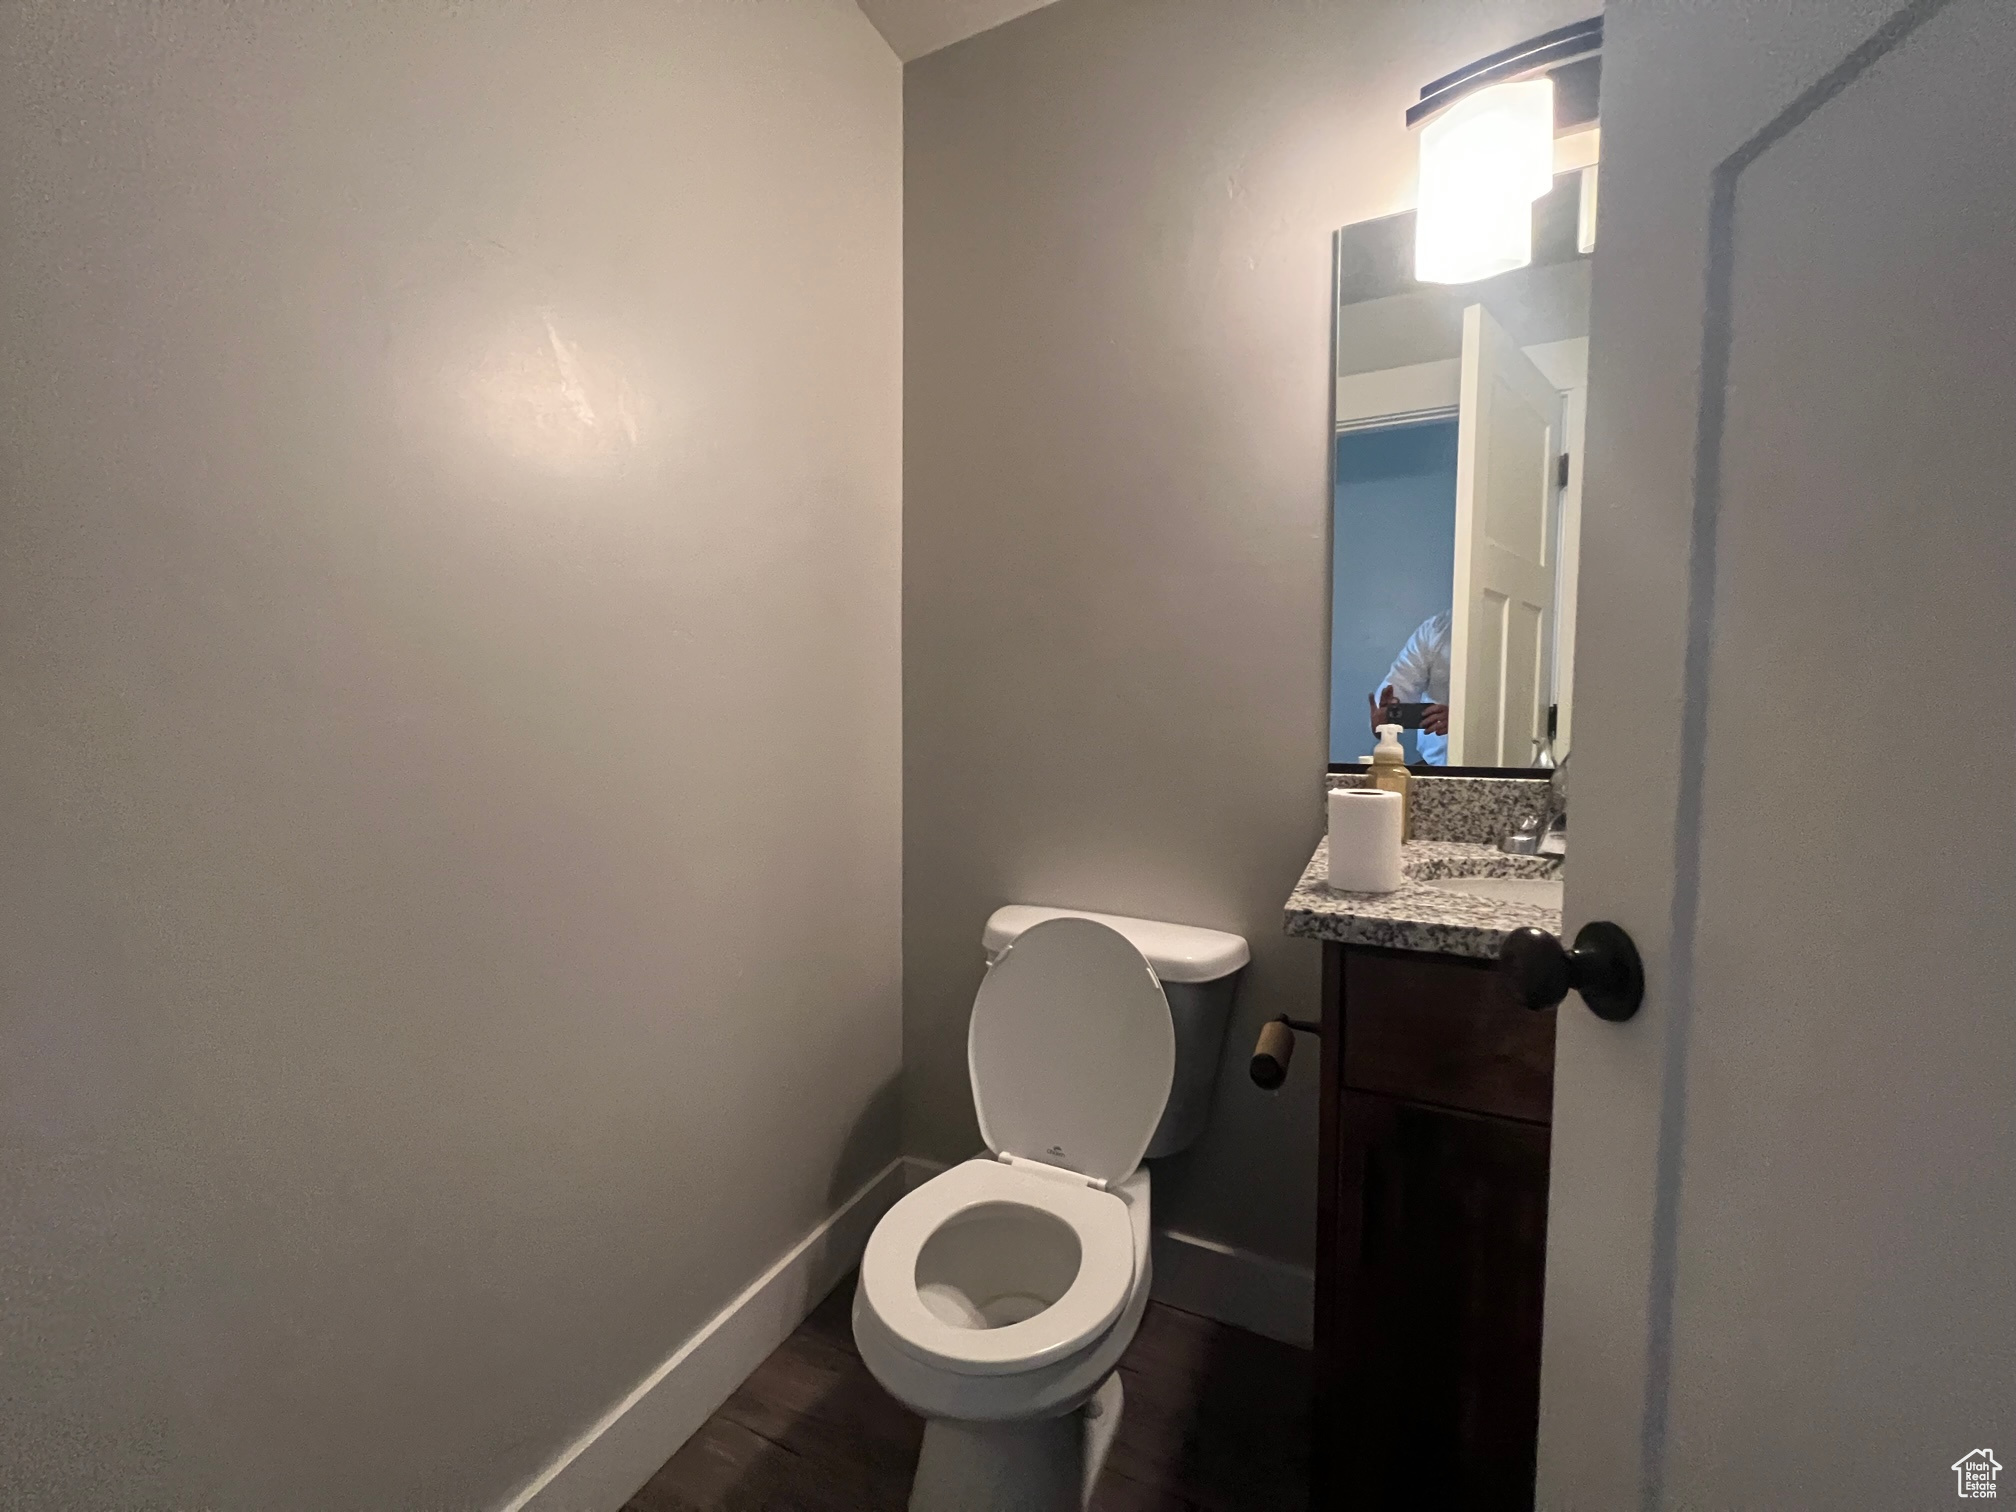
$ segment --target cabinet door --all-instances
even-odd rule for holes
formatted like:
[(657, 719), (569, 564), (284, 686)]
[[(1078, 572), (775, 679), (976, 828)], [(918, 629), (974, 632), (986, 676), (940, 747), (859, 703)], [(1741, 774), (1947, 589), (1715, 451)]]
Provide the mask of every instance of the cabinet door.
[(1548, 1129), (1541, 1124), (1461, 1113), (1344, 1089), (1338, 1093), (1334, 1271), (1327, 1279), (1338, 1353), (1324, 1409), (1325, 1503), (1336, 1508), (1528, 1509), (1533, 1507), (1548, 1168)]
[(1506, 977), (1485, 963), (1384, 955), (1354, 949), (1345, 955), (1342, 971), (1347, 1030), (1343, 1040), (1343, 1087), (1470, 1112), (1541, 1123), (1551, 1122), (1557, 1009), (1535, 1012), (1520, 1006)]

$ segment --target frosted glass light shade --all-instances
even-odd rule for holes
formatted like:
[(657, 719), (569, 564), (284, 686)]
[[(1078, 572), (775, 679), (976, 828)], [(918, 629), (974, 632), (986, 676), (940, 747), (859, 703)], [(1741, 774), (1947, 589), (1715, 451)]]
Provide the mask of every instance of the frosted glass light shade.
[(1550, 190), (1553, 164), (1553, 82), (1547, 78), (1494, 85), (1461, 99), (1421, 128), (1420, 185), (1416, 227), (1416, 278), (1426, 283), (1469, 283), (1530, 263), (1532, 202)]

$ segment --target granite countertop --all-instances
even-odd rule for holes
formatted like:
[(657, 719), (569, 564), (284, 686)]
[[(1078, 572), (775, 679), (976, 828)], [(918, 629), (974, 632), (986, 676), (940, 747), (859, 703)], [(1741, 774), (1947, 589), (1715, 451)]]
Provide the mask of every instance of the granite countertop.
[(1472, 897), (1427, 885), (1431, 879), (1462, 876), (1551, 877), (1561, 874), (1560, 858), (1505, 854), (1493, 845), (1459, 841), (1409, 840), (1403, 848), (1403, 871), (1408, 881), (1390, 895), (1333, 891), (1328, 885), (1327, 840), (1320, 843), (1287, 904), (1285, 930), (1289, 935), (1371, 946), (1493, 959), (1506, 932), (1529, 925), (1559, 934), (1562, 922), (1559, 911), (1539, 905)]

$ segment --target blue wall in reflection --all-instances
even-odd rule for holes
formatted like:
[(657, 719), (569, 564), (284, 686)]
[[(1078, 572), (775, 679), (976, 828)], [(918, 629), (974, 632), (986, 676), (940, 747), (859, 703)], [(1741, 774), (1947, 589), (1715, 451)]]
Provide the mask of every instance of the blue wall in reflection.
[[(1333, 516), (1331, 762), (1349, 762), (1369, 753), (1375, 741), (1365, 707), (1410, 635), (1426, 619), (1451, 607), (1454, 535), (1457, 421), (1452, 419), (1340, 434), (1336, 440)], [(1403, 735), (1409, 763), (1419, 759), (1414, 732)]]

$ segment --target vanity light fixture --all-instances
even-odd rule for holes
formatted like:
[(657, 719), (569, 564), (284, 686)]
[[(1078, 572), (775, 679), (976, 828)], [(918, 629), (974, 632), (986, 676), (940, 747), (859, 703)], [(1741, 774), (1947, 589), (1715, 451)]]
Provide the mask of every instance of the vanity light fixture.
[(1422, 88), (1420, 100), (1407, 113), (1408, 127), (1421, 127), (1419, 189), (1415, 231), (1415, 277), (1422, 282), (1449, 284), (1472, 283), (1531, 263), (1533, 203), (1552, 188), (1556, 126), (1593, 118), (1593, 97), (1582, 117), (1580, 100), (1558, 100), (1553, 70), (1596, 54), (1601, 48), (1602, 18), (1597, 16), (1497, 52)]

